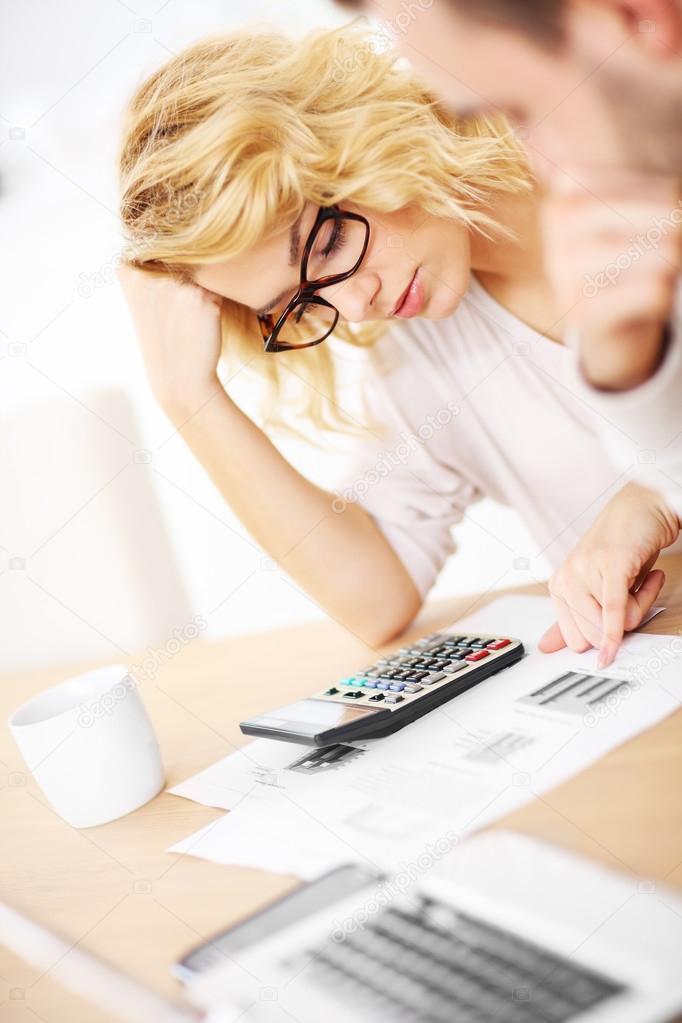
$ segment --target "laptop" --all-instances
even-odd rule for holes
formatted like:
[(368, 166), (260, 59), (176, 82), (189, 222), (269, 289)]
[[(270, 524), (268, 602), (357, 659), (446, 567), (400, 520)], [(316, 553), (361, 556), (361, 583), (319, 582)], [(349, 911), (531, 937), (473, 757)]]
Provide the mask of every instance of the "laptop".
[(471, 838), (441, 861), (427, 854), (392, 878), (359, 864), (349, 864), (312, 881), (188, 953), (174, 969), (184, 986), (184, 997), (172, 1002), (8, 907), (0, 905), (0, 942), (42, 967), (51, 967), (51, 975), (130, 1023), (350, 1023), (616, 1023), (672, 1023), (682, 1012), (682, 897), (652, 882), (619, 874), (518, 833), (493, 830)]
[(405, 866), (407, 885), (358, 864), (334, 870), (189, 953), (175, 969), (193, 1000), (209, 1009), (229, 998), (232, 1007), (215, 1020), (233, 1023), (235, 1006), (243, 1023), (293, 1020), (298, 1023), (606, 1023), (650, 1023), (674, 1020), (682, 1010), (682, 897), (651, 882), (619, 874), (518, 833), (493, 830), (470, 839), (443, 860)]

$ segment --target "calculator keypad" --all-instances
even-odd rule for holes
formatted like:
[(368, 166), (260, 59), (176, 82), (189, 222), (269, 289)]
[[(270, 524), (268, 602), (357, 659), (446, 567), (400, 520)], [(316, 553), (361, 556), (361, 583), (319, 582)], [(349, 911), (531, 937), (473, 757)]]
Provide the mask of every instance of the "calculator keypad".
[(505, 637), (464, 635), (448, 633), (435, 633), (415, 643), (381, 659), (350, 676), (346, 677), (316, 696), (317, 699), (373, 705), (379, 704), (392, 708), (417, 699), (419, 695), (447, 684), (455, 678), (459, 681), (464, 675), (476, 671), (479, 665), (507, 653), (512, 646), (518, 642)]

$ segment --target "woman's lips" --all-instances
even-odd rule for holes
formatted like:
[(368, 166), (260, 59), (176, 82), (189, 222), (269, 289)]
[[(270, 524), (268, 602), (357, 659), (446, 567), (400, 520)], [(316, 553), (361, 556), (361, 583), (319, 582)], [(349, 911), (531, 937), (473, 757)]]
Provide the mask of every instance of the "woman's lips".
[(419, 269), (417, 269), (410, 283), (405, 291), (401, 296), (395, 309), (393, 315), (403, 318), (410, 318), (419, 314), (423, 307), (425, 299), (424, 290), (419, 274)]

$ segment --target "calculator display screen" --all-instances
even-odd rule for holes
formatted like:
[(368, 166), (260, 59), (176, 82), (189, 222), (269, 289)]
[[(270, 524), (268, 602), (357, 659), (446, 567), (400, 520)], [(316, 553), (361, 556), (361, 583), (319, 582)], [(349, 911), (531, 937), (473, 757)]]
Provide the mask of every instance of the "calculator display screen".
[(290, 704), (250, 720), (250, 724), (276, 729), (289, 731), (312, 736), (330, 729), (353, 723), (377, 713), (374, 709), (357, 707), (329, 701), (307, 699)]

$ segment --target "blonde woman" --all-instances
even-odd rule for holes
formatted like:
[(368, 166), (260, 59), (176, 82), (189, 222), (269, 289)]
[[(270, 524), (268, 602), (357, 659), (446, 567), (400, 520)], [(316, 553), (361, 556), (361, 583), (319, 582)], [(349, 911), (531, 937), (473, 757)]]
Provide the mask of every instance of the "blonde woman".
[[(122, 216), (130, 242), (130, 264), (121, 274), (154, 393), (232, 508), (262, 547), (330, 614), (372, 644), (384, 643), (410, 623), (453, 547), (450, 531), (469, 505), (486, 495), (517, 509), (556, 568), (550, 583), (558, 621), (543, 638), (542, 649), (600, 647), (602, 664), (612, 660), (624, 630), (638, 626), (665, 580), (652, 566), (660, 550), (676, 540), (679, 523), (659, 497), (619, 476), (600, 445), (590, 411), (571, 393), (560, 320), (543, 273), (536, 193), (520, 148), (502, 121), (455, 122), (442, 112), (405, 69), (357, 28), (313, 34), (297, 44), (273, 34), (243, 34), (199, 42), (172, 59), (141, 86), (128, 108), (121, 158)], [(221, 358), (249, 364), (268, 380), (275, 409), (289, 407), (288, 379), (303, 380), (304, 416), (321, 431), (352, 424), (335, 399), (335, 364), (345, 345), (367, 345), (364, 408), (369, 429), (359, 443), (357, 469), (335, 495), (322, 489), (289, 464), (258, 425), (240, 410), (217, 379)]]

